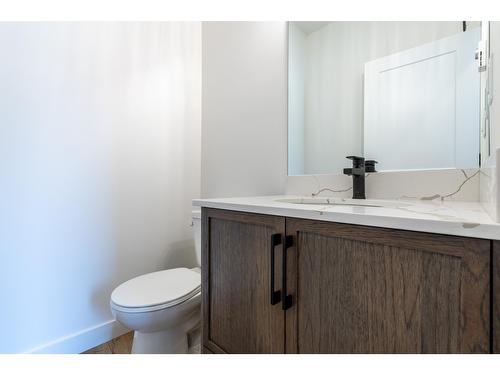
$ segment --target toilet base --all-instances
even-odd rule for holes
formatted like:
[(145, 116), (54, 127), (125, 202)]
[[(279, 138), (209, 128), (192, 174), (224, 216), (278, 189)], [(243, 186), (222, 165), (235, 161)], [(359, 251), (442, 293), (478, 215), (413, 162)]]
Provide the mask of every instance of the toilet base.
[(188, 353), (188, 339), (186, 331), (182, 329), (171, 329), (169, 330), (150, 332), (143, 332), (135, 331), (132, 348), (132, 354), (184, 354)]

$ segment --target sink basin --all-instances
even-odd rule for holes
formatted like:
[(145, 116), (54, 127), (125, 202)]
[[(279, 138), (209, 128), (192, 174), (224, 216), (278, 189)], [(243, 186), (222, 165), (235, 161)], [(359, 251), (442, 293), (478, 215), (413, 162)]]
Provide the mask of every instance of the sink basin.
[(361, 199), (335, 198), (331, 197), (327, 198), (314, 198), (304, 197), (302, 198), (289, 198), (275, 199), (276, 202), (296, 204), (309, 205), (331, 205), (333, 206), (338, 205), (351, 206), (374, 207), (396, 208), (401, 207), (409, 206), (409, 204), (403, 203), (398, 201), (380, 200)]

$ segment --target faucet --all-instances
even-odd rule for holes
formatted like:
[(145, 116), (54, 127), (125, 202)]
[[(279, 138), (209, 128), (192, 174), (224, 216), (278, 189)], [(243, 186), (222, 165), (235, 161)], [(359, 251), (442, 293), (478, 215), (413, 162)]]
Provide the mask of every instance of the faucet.
[(377, 161), (373, 160), (366, 160), (362, 157), (356, 156), (347, 156), (347, 159), (353, 160), (353, 164), (352, 168), (345, 168), (342, 173), (353, 177), (353, 199), (366, 199), (365, 192), (365, 173), (376, 172), (375, 167)]

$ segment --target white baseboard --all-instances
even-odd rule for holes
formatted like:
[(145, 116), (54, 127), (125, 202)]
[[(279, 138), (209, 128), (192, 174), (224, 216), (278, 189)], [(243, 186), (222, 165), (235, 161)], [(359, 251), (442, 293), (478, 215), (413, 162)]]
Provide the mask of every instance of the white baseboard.
[(32, 349), (26, 352), (26, 354), (78, 354), (104, 343), (112, 339), (130, 331), (115, 320), (112, 320), (58, 339)]

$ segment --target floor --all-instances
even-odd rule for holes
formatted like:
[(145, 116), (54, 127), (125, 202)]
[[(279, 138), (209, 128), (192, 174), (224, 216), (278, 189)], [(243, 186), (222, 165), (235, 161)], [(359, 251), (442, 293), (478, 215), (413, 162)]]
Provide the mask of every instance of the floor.
[(133, 336), (133, 331), (128, 333), (121, 336), (117, 337), (112, 340), (98, 346), (87, 351), (81, 354), (130, 354), (131, 352)]
[[(91, 349), (82, 353), (83, 354), (130, 354), (131, 352), (133, 337), (133, 331), (128, 333), (121, 336), (117, 337), (112, 340)], [(189, 354), (201, 354), (201, 348), (199, 339), (194, 342), (191, 341), (190, 344)]]

